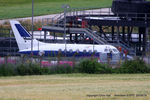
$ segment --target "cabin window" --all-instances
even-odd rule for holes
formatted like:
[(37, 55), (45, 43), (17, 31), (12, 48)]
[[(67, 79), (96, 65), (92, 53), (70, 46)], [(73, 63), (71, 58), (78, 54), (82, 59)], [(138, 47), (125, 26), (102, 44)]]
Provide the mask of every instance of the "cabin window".
[(94, 50), (94, 53), (97, 53), (97, 50)]
[(79, 53), (79, 49), (77, 49), (76, 52)]
[(71, 49), (68, 51), (71, 53), (74, 51)]
[(60, 51), (62, 51), (62, 49), (57, 50)]
[(64, 48), (64, 52), (67, 52), (66, 48), (65, 50)]
[(62, 50), (60, 48), (58, 51), (58, 54), (61, 54), (62, 52)]
[(90, 53), (92, 53), (92, 50), (87, 51)]
[(57, 50), (60, 52), (62, 52), (62, 49)]
[(86, 53), (86, 50), (83, 50), (84, 53)]

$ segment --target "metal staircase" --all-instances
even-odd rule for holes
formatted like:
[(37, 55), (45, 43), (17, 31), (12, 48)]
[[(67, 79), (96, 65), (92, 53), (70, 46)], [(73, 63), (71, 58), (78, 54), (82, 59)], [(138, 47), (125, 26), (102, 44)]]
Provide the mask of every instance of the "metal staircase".
[(89, 37), (93, 39), (93, 41), (99, 44), (108, 44), (108, 42), (104, 39), (98, 35), (88, 28), (70, 28), (70, 33), (76, 32), (79, 33), (84, 33)]
[[(82, 28), (77, 25), (80, 23), (73, 22), (73, 25), (70, 27), (68, 24), (70, 23), (68, 22), (72, 20), (73, 17), (74, 19), (78, 17), (90, 16), (88, 17), (92, 16), (105, 15), (109, 16), (107, 15), (113, 16), (113, 14), (110, 10), (108, 11), (110, 12), (106, 13), (102, 11), (97, 11), (97, 13), (95, 13), (92, 11), (87, 10), (87, 13), (84, 9), (84, 11), (75, 11), (67, 12), (66, 14), (62, 13), (58, 16), (51, 19), (46, 19), (48, 20), (52, 20), (48, 22), (51, 22), (51, 25), (48, 25), (48, 23), (42, 27), (42, 29), (47, 31), (56, 32), (64, 33), (65, 30), (67, 33), (80, 34), (85, 34), (92, 39), (93, 39), (94, 42), (98, 44), (110, 44), (116, 46), (116, 47), (121, 46), (123, 50), (128, 50), (131, 55), (135, 55), (136, 52), (135, 51), (134, 47), (129, 46), (128, 44), (120, 40), (119, 39), (119, 43), (117, 39), (116, 42), (110, 42), (110, 38), (109, 40), (105, 35), (104, 37), (99, 34), (104, 34), (102, 33), (95, 32), (88, 28)], [(67, 18), (66, 23), (64, 21), (66, 17)], [(64, 26), (64, 22), (65, 23), (66, 26)], [(69, 16), (71, 19), (68, 18)]]
[[(87, 28), (65, 28), (65, 31), (70, 33), (74, 33), (77, 34), (75, 33), (81, 34), (85, 34), (89, 37), (93, 39), (93, 41), (99, 44), (108, 44), (108, 42), (104, 39), (95, 33), (91, 30)], [(43, 26), (43, 29), (47, 29), (51, 31), (52, 32), (59, 32), (63, 33), (64, 32), (64, 28), (63, 27), (53, 26)]]

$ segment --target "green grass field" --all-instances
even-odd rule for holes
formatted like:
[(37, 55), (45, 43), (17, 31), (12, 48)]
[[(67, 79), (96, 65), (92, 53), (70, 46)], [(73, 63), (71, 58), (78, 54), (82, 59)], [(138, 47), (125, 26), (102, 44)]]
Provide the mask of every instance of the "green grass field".
[[(0, 100), (150, 100), (150, 74), (106, 74), (94, 74), (96, 75), (90, 74), (69, 74), (63, 75), (65, 74), (61, 75), (57, 75), (39, 76), (27, 76), (7, 77), (0, 77)], [(117, 95), (125, 95), (127, 96), (115, 96)], [(128, 96), (127, 97), (128, 93), (133, 95)], [(140, 95), (139, 94), (144, 96), (137, 96), (135, 95)], [(103, 95), (110, 95), (110, 97), (106, 96)]]
[[(36, 16), (41, 15), (52, 14), (57, 13), (62, 11), (64, 10), (60, 7), (64, 4), (69, 4), (71, 7), (76, 8), (97, 8), (106, 7), (110, 7), (112, 3), (112, 0), (33, 0), (35, 1), (34, 4), (34, 13)], [(16, 18), (23, 17), (27, 17), (32, 15), (32, 0), (0, 0), (0, 19)]]

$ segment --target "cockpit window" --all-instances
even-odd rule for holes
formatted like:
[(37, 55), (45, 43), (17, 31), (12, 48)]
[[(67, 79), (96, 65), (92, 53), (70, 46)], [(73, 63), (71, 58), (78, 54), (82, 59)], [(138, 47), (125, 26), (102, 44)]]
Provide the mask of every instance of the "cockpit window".
[(117, 52), (117, 50), (115, 49), (112, 50), (115, 52)]
[(108, 52), (108, 49), (104, 49), (105, 52)]

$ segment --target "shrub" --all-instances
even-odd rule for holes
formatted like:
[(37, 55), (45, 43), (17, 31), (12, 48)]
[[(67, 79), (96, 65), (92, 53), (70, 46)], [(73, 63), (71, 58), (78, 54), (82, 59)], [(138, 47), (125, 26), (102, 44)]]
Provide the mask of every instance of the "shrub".
[(0, 65), (0, 76), (11, 76), (16, 75), (14, 66), (12, 66), (9, 64), (5, 65), (7, 64), (2, 64), (4, 65)]
[(20, 64), (22, 65), (17, 66), (17, 69), (18, 75), (31, 75), (32, 71), (32, 70), (29, 66), (29, 64), (23, 65), (25, 64)]
[(74, 72), (74, 68), (66, 64), (62, 65), (60, 65), (51, 67), (50, 72), (51, 70), (51, 73), (55, 74), (59, 74), (72, 73)]
[(51, 74), (50, 68), (48, 67), (42, 67), (41, 70), (41, 75), (46, 75)]
[(111, 67), (108, 67), (108, 65), (99, 63), (95, 60), (84, 60), (79, 63), (80, 64), (75, 66), (77, 67), (72, 67), (68, 65), (62, 65), (47, 67), (40, 67), (40, 66), (36, 64), (31, 64), (31, 63), (24, 65), (26, 64), (22, 64), (15, 66), (11, 64), (6, 64), (0, 65), (0, 76), (5, 76), (22, 75), (37, 75), (54, 74), (59, 74), (76, 73), (85, 73), (94, 74), (111, 73), (148, 73), (150, 72), (150, 68), (147, 66), (146, 65), (144, 61), (140, 59), (136, 59), (136, 60), (127, 61), (122, 64), (120, 68), (116, 68), (112, 69)]
[(81, 62), (80, 63), (78, 68), (79, 72), (92, 74), (93, 73), (98, 73), (96, 74), (101, 73), (112, 73), (112, 68), (111, 68), (106, 65), (99, 63), (95, 60), (90, 61), (92, 60), (85, 60)]
[(144, 61), (140, 59), (136, 59), (136, 60), (127, 61), (122, 64), (120, 68), (119, 68), (116, 70), (120, 73), (149, 73), (150, 72), (150, 68), (147, 67)]
[[(32, 24), (31, 20), (23, 20), (25, 21), (20, 21), (20, 23), (24, 26), (25, 26), (26, 29), (30, 31), (31, 29)], [(37, 29), (42, 27), (42, 22), (39, 20), (35, 20), (34, 23), (34, 30), (39, 30)]]
[(50, 70), (46, 68), (42, 68), (38, 65), (34, 64), (29, 63), (31, 64), (25, 64), (27, 65), (22, 64), (17, 67), (18, 76), (19, 75), (37, 75), (46, 74), (50, 72), (47, 70)]
[(6, 76), (21, 75), (42, 75), (55, 74), (59, 74), (72, 73), (74, 69), (70, 66), (68, 65), (55, 66), (51, 67), (40, 67), (40, 66), (36, 64), (32, 64), (30, 63), (28, 64), (20, 64), (16, 66), (16, 67), (11, 64), (12, 65), (7, 65), (5, 64), (0, 66), (0, 76)]
[(86, 73), (94, 73), (98, 70), (96, 66), (98, 66), (95, 64), (97, 64), (95, 60), (90, 61), (92, 60), (85, 60), (83, 61), (79, 64), (79, 72)]

